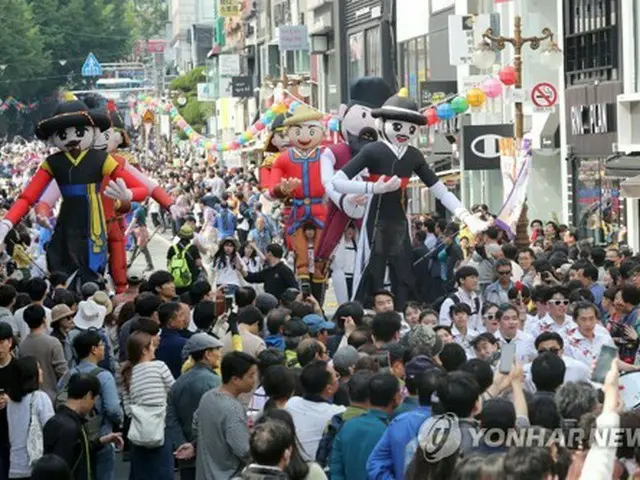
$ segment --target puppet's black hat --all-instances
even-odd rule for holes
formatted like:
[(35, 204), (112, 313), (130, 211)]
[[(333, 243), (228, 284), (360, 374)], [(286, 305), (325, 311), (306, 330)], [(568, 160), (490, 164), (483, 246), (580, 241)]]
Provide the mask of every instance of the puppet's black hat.
[(107, 102), (106, 106), (102, 107), (102, 99), (95, 97), (87, 97), (85, 101), (93, 118), (101, 123), (108, 122), (109, 127), (122, 133), (123, 140), (118, 146), (118, 148), (128, 148), (130, 145), (130, 137), (126, 131), (124, 121), (116, 106), (115, 102), (112, 99)]
[(427, 121), (425, 117), (420, 113), (417, 103), (401, 93), (393, 96), (387, 100), (381, 108), (372, 110), (371, 115), (375, 118), (380, 118), (384, 120), (394, 120), (408, 122), (417, 125), (426, 125)]
[(390, 85), (382, 77), (361, 77), (354, 82), (350, 88), (350, 100), (348, 106), (351, 107), (355, 105), (359, 105), (371, 108), (380, 108), (384, 103), (388, 99), (395, 93)]
[(53, 116), (39, 122), (36, 128), (36, 135), (38, 139), (45, 140), (52, 136), (55, 132), (76, 126), (97, 127), (102, 131), (107, 130), (110, 126), (110, 121), (106, 115), (100, 114), (98, 110), (90, 110), (84, 102), (75, 99), (73, 100), (61, 102), (57, 107)]
[(288, 116), (287, 114), (280, 114), (275, 117), (269, 128), (269, 135), (266, 141), (265, 153), (266, 152), (276, 153), (280, 151), (276, 146), (272, 144), (272, 141), (275, 133), (280, 133), (284, 131), (286, 127), (285, 127), (284, 123)]

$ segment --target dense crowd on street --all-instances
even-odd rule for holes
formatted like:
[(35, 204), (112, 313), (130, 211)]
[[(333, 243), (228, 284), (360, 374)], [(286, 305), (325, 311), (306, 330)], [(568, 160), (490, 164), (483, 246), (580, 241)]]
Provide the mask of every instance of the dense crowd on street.
[[(167, 213), (153, 200), (135, 205), (128, 222), (129, 250), (128, 289), (115, 295), (110, 281), (85, 283), (78, 292), (68, 288), (66, 275), (47, 271), (44, 256), (53, 224), (34, 215), (17, 224), (7, 238), (0, 263), (0, 479), (47, 479), (114, 480), (120, 457), (130, 464), (130, 480), (184, 480), (271, 479), (310, 480), (585, 479), (640, 478), (640, 445), (635, 436), (604, 446), (587, 434), (575, 439), (572, 433), (608, 428), (637, 429), (640, 418), (628, 396), (639, 382), (640, 257), (620, 244), (595, 245), (567, 226), (548, 221), (531, 221), (529, 246), (515, 246), (495, 225), (475, 237), (455, 223), (427, 214), (412, 219), (413, 261), (416, 283), (403, 312), (397, 312), (391, 290), (377, 291), (370, 306), (340, 299), (328, 316), (330, 299), (318, 298), (297, 282), (294, 262), (283, 239), (284, 212), (261, 193), (254, 169), (224, 169), (209, 165), (200, 155), (190, 154), (172, 166), (163, 161), (142, 167), (175, 198), (177, 208)], [(3, 210), (11, 204), (47, 150), (42, 144), (7, 144), (0, 147), (0, 194)], [(338, 267), (349, 280), (355, 273), (355, 227), (346, 230)], [(591, 379), (602, 349), (617, 346), (618, 356), (599, 383)], [(153, 258), (148, 245), (157, 234), (172, 242), (162, 259)], [(457, 438), (442, 441), (437, 419), (455, 421)], [(507, 441), (513, 431), (538, 441), (524, 445)], [(500, 359), (507, 350), (514, 356), (513, 366), (504, 371)], [(487, 207), (478, 204), (473, 212), (490, 219)], [(312, 247), (314, 229), (304, 230)]]

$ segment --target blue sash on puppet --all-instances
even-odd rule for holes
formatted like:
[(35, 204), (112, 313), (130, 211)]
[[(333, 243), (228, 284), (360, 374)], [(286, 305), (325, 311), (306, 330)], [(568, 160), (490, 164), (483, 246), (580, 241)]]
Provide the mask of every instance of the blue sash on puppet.
[[(287, 232), (290, 236), (299, 228), (310, 221), (316, 225), (320, 229), (324, 228), (324, 223), (312, 215), (312, 205), (322, 204), (324, 200), (323, 197), (310, 197), (309, 163), (320, 161), (320, 150), (317, 148), (312, 157), (307, 158), (296, 155), (293, 149), (289, 149), (289, 157), (291, 161), (302, 165), (302, 186), (303, 194), (305, 198), (301, 199), (292, 199), (292, 207), (290, 216), (291, 224)], [(298, 213), (299, 209), (303, 209), (303, 212), (300, 216)]]
[(89, 216), (88, 223), (89, 228), (88, 237), (88, 258), (89, 268), (95, 272), (103, 272), (107, 264), (107, 242), (106, 233), (107, 229), (102, 202), (99, 190), (99, 184), (69, 184), (67, 185), (60, 185), (60, 190), (64, 198), (73, 197), (85, 197), (88, 202), (88, 212)]

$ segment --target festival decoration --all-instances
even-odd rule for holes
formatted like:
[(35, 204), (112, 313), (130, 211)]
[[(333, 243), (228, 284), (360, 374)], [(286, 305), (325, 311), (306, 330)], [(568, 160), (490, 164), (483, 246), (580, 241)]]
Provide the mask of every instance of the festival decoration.
[[(456, 114), (460, 114), (465, 112), (469, 109), (469, 105), (466, 98), (462, 96), (459, 96), (454, 98), (451, 102), (451, 106), (453, 110)], [(427, 116), (427, 120), (429, 120), (428, 118)]]
[(502, 91), (502, 84), (496, 79), (492, 77), (489, 77), (482, 83), (481, 88), (485, 95), (490, 99), (494, 99), (501, 95)]
[(446, 121), (452, 119), (456, 114), (452, 107), (449, 103), (443, 103), (438, 105), (436, 109), (437, 111), (437, 115), (440, 120)]
[(427, 125), (430, 126), (437, 124), (440, 120), (438, 116), (436, 108), (432, 107), (426, 110), (424, 114), (427, 120)]
[(500, 70), (499, 74), (499, 78), (502, 83), (506, 86), (511, 86), (515, 85), (516, 81), (516, 77), (517, 75), (515, 67), (511, 66), (506, 66)]
[(479, 107), (483, 105), (485, 101), (485, 96), (484, 92), (480, 89), (476, 87), (469, 90), (466, 95), (466, 99), (469, 105), (475, 108)]

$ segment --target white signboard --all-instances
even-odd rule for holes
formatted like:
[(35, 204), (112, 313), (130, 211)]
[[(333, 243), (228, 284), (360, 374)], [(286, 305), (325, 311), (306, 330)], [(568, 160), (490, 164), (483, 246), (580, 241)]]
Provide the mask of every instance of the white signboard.
[(226, 54), (219, 56), (219, 73), (220, 77), (227, 77), (238, 76), (241, 74), (240, 61), (240, 56), (236, 54)]
[(498, 20), (497, 14), (482, 14), (480, 15), (451, 15), (448, 17), (449, 37), (450, 65), (470, 65), (472, 62), (472, 55), (477, 46), (482, 40), (482, 36), (488, 28), (492, 27), (492, 15)]
[(214, 95), (214, 87), (212, 83), (197, 83), (197, 100), (200, 102), (213, 102), (217, 99)]
[(242, 167), (242, 160), (240, 152), (236, 151), (228, 151), (224, 153), (223, 159), (224, 163), (227, 168), (238, 168)]
[(232, 98), (232, 77), (221, 77), (219, 81), (219, 90), (221, 98)]
[(308, 31), (306, 25), (286, 25), (278, 27), (277, 32), (278, 40), (278, 44), (280, 51), (290, 51), (301, 50), (306, 51), (310, 50)]

